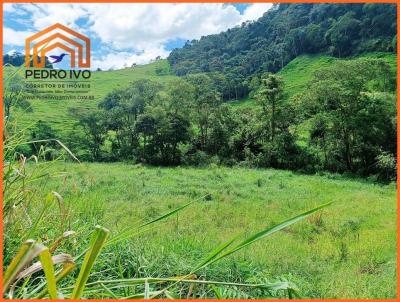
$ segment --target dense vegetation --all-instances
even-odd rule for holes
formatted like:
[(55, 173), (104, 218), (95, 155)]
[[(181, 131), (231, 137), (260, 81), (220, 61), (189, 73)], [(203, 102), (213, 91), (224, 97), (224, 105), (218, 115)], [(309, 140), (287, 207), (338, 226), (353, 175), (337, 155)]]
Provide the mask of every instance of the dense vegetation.
[[(286, 94), (282, 77), (268, 73), (251, 78), (251, 97), (255, 100), (253, 106), (241, 108), (224, 103), (214, 80), (207, 73), (193, 74), (164, 84), (146, 79), (134, 81), (129, 87), (112, 90), (99, 104), (97, 110), (82, 112), (72, 109), (71, 112), (78, 120), (75, 130), (64, 136), (63, 140), (80, 159), (91, 161), (112, 161), (127, 160), (155, 165), (204, 165), (212, 163), (232, 166), (238, 164), (253, 167), (268, 167), (295, 170), (311, 173), (318, 171), (347, 172), (364, 176), (375, 175), (379, 180), (388, 181), (394, 178), (396, 173), (396, 120), (395, 73), (386, 60), (368, 57), (350, 60), (339, 60), (317, 70), (308, 82), (307, 88), (291, 95)], [(39, 121), (31, 134), (33, 140), (59, 137), (57, 133), (48, 123)], [(31, 144), (31, 150), (24, 150), (25, 154), (38, 152), (38, 144)], [(47, 147), (58, 147), (54, 142)]]
[(239, 27), (233, 28), (222, 33), (203, 37), (199, 40), (188, 41), (183, 48), (175, 49), (168, 58), (175, 73), (180, 76), (192, 73), (207, 72), (217, 79), (221, 86), (220, 91), (223, 99), (238, 99), (247, 95), (251, 90), (250, 76), (267, 72), (277, 72), (293, 59), (302, 54), (326, 53), (338, 57), (345, 57), (373, 51), (396, 52), (396, 6), (392, 4), (378, 4), (369, 3), (365, 4), (282, 4), (276, 5), (257, 21), (244, 23)]

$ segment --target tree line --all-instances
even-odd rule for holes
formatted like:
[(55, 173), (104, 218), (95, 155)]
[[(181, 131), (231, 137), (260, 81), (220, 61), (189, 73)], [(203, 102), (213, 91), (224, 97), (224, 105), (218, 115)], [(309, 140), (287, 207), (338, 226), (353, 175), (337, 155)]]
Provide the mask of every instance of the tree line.
[[(183, 165), (198, 166), (212, 163), (231, 166), (238, 165), (296, 170), (307, 173), (322, 171), (357, 174), (364, 176), (376, 175), (380, 180), (392, 180), (396, 174), (396, 77), (386, 62), (381, 59), (360, 58), (353, 60), (339, 61), (329, 67), (318, 70), (304, 91), (286, 100), (284, 83), (277, 74), (263, 73), (252, 78), (252, 94), (257, 104), (249, 108), (235, 108), (225, 102), (214, 80), (207, 73), (191, 74), (164, 85), (148, 80), (133, 81), (127, 88), (113, 90), (100, 103), (97, 110), (84, 113), (70, 112), (79, 118), (75, 130), (61, 139), (80, 159), (88, 161), (125, 161), (155, 165), (172, 166)], [(31, 134), (32, 140), (59, 138), (59, 134), (46, 123), (38, 122)], [(30, 148), (32, 153), (36, 153), (41, 144), (33, 143)], [(55, 153), (56, 145), (50, 145)]]
[(219, 34), (205, 36), (198, 40), (187, 41), (184, 47), (172, 51), (168, 58), (174, 72), (179, 76), (202, 72), (218, 74), (223, 74), (220, 84), (224, 92), (222, 96), (225, 100), (245, 98), (251, 90), (250, 79), (255, 75), (261, 76), (265, 72), (277, 72), (297, 56), (305, 54), (323, 53), (338, 57), (346, 57), (374, 51), (396, 52), (397, 28), (396, 4), (334, 4), (276, 4), (257, 21), (243, 23), (242, 25), (228, 30)]

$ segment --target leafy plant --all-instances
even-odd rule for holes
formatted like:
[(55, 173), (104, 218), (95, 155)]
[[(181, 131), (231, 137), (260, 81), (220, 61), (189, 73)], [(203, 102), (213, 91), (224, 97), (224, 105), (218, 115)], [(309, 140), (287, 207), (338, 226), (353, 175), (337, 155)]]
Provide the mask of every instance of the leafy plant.
[[(213, 285), (213, 290), (217, 298), (224, 297), (231, 297), (236, 294), (240, 296), (241, 292), (237, 290), (238, 287), (255, 288), (266, 290), (283, 290), (287, 292), (288, 297), (292, 297), (296, 290), (295, 286), (288, 282), (253, 284), (205, 280), (195, 280), (194, 273), (256, 242), (305, 218), (329, 204), (325, 204), (268, 228), (248, 237), (232, 246), (234, 242), (238, 241), (238, 236), (224, 243), (214, 250), (194, 267), (189, 274), (180, 277), (160, 278), (140, 278), (113, 280), (103, 280), (87, 283), (95, 262), (103, 248), (140, 234), (139, 232), (124, 231), (106, 243), (110, 231), (98, 225), (92, 235), (92, 236), (77, 278), (73, 287), (61, 288), (57, 291), (56, 284), (72, 271), (79, 256), (72, 262), (70, 255), (52, 257), (48, 248), (32, 240), (28, 241), (22, 245), (18, 254), (14, 257), (6, 271), (3, 283), (3, 290), (6, 294), (12, 284), (12, 290), (8, 297), (13, 297), (14, 288), (19, 280), (29, 277), (34, 273), (43, 270), (46, 280), (47, 289), (42, 290), (44, 283), (31, 287), (28, 296), (43, 298), (47, 292), (50, 298), (65, 297), (65, 293), (70, 293), (71, 299), (80, 299), (85, 292), (85, 288), (89, 287), (88, 294), (104, 290), (111, 293), (114, 288), (120, 288), (125, 286), (144, 285), (144, 294), (138, 294), (134, 297), (154, 298), (160, 295), (171, 297), (171, 288), (179, 283), (188, 284), (200, 284)], [(137, 230), (167, 218), (179, 212), (191, 204), (189, 203), (140, 226)], [(158, 291), (151, 291), (149, 285), (169, 283), (171, 284)], [(24, 270), (27, 265), (38, 255), (41, 265), (35, 264)], [(59, 263), (64, 263), (64, 268), (59, 272), (55, 274), (54, 265)], [(235, 288), (231, 290), (222, 290), (215, 286), (229, 286)], [(23, 288), (28, 285), (24, 283)]]

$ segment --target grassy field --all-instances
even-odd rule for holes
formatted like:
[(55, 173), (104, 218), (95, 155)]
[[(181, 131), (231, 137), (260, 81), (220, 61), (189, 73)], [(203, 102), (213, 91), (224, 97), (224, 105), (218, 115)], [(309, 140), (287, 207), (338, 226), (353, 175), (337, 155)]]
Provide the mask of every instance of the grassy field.
[[(302, 297), (315, 298), (394, 298), (396, 293), (396, 188), (394, 184), (383, 186), (362, 180), (350, 179), (335, 175), (308, 176), (286, 171), (239, 168), (154, 168), (124, 164), (83, 164), (61, 163), (54, 168), (67, 174), (61, 178), (56, 178), (46, 182), (41, 192), (56, 191), (62, 195), (69, 214), (70, 229), (78, 231), (80, 237), (97, 224), (107, 227), (115, 234), (122, 228), (136, 224), (143, 219), (148, 220), (156, 217), (190, 201), (198, 199), (195, 203), (148, 233), (119, 245), (117, 249), (106, 249), (97, 262), (90, 280), (138, 277), (182, 275), (188, 273), (201, 258), (222, 243), (238, 234), (248, 235), (321, 204), (333, 201), (333, 205), (308, 219), (255, 244), (233, 256), (198, 273), (199, 279), (241, 282), (260, 282), (286, 279), (296, 284)], [(44, 219), (49, 224), (41, 226), (43, 239), (58, 226), (58, 221), (49, 217)], [(199, 287), (192, 297), (202, 297), (208, 290)], [(255, 291), (240, 292), (241, 297), (258, 297)], [(79, 244), (71, 247), (79, 251), (83, 246)]]
[[(315, 71), (319, 69), (328, 67), (339, 59), (333, 57), (321, 55), (304, 55), (296, 58), (284, 67), (278, 74), (283, 78), (285, 85), (285, 89), (286, 99), (296, 94), (305, 90), (309, 81), (312, 80)], [(386, 53), (372, 53), (368, 54), (363, 54), (357, 58), (379, 58), (385, 60), (390, 66), (395, 73), (397, 66), (397, 58), (396, 54)]]
[[(62, 133), (71, 131), (77, 121), (73, 115), (69, 113), (71, 108), (81, 111), (96, 109), (98, 104), (106, 95), (114, 89), (122, 88), (128, 86), (130, 82), (142, 79), (147, 79), (156, 81), (160, 83), (167, 83), (177, 78), (168, 72), (163, 75), (157, 75), (158, 68), (164, 71), (169, 71), (169, 66), (167, 60), (161, 60), (145, 65), (141, 65), (130, 68), (112, 71), (94, 71), (89, 82), (91, 86), (88, 94), (94, 96), (94, 100), (76, 100), (66, 101), (42, 99), (38, 100), (30, 100), (33, 111), (27, 115), (26, 113), (19, 111), (15, 113), (17, 119), (22, 127), (29, 127), (39, 120), (47, 122), (55, 129)], [(14, 67), (7, 67), (5, 70), (5, 77), (14, 71)], [(24, 71), (22, 68), (20, 71), (21, 75)], [(59, 102), (64, 102), (61, 107)], [(62, 80), (57, 82), (63, 82)]]
[[(319, 69), (328, 67), (340, 59), (329, 56), (323, 55), (303, 55), (296, 58), (290, 62), (281, 70), (277, 73), (283, 78), (284, 84), (284, 97), (287, 99), (296, 94), (305, 90), (309, 81), (312, 80), (315, 71)], [(370, 53), (368, 54), (364, 54), (358, 57), (373, 58), (380, 58), (386, 61), (391, 67), (392, 71), (396, 71), (397, 67), (397, 58), (396, 54), (386, 53)], [(255, 106), (255, 100), (250, 98), (246, 98), (241, 100), (230, 102), (236, 108), (246, 108)]]

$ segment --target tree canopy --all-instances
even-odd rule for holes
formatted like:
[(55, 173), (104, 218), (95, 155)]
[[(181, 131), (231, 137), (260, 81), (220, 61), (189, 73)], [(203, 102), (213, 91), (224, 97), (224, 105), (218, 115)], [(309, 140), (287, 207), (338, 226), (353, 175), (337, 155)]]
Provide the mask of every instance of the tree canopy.
[(174, 72), (179, 76), (196, 73), (211, 73), (220, 86), (219, 92), (223, 94), (225, 100), (242, 98), (249, 93), (249, 82), (252, 76), (266, 72), (277, 72), (294, 58), (302, 54), (324, 53), (340, 57), (345, 57), (371, 51), (385, 51), (396, 52), (395, 42), (397, 24), (396, 15), (396, 4), (334, 4), (277, 4), (256, 21), (244, 23), (240, 26), (228, 30), (219, 34), (204, 36), (197, 40), (187, 41), (184, 47), (172, 51), (168, 58)]

